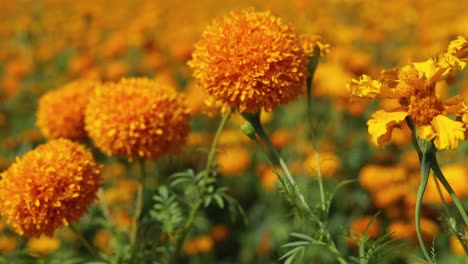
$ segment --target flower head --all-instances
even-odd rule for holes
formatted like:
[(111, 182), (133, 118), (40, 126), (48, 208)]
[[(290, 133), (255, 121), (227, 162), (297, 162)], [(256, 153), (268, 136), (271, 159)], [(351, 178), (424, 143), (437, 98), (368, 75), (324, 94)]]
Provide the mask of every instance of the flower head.
[(302, 92), (307, 76), (308, 54), (304, 51), (299, 40), (291, 26), (283, 23), (280, 19), (273, 16), (268, 12), (258, 12), (251, 8), (246, 10), (230, 13), (226, 16), (213, 22), (203, 33), (200, 41), (195, 44), (195, 49), (188, 64), (194, 71), (193, 75), (210, 96), (213, 96), (216, 101), (236, 108), (241, 112), (256, 112), (262, 109), (269, 111), (278, 106), (294, 99)]
[(45, 137), (49, 139), (60, 138), (66, 138), (72, 140), (80, 140), (86, 137), (86, 133), (84, 127), (84, 111), (88, 101), (89, 96), (100, 82), (89, 80), (81, 80), (72, 82), (60, 88), (48, 92), (42, 96), (39, 100), (37, 112), (37, 125)]
[[(462, 99), (458, 96), (444, 100), (440, 98), (435, 89), (437, 82), (444, 80), (449, 74), (464, 68), (468, 58), (468, 43), (465, 38), (460, 37), (450, 43), (447, 52), (443, 53), (437, 60), (430, 59), (423, 62), (413, 63), (400, 69), (387, 70), (382, 72), (380, 80), (374, 80), (368, 76), (364, 75), (357, 80), (352, 80), (347, 87), (352, 97), (369, 98), (386, 98), (398, 100), (400, 106), (395, 108), (390, 111), (380, 110), (374, 113), (368, 123), (369, 132), (374, 143), (381, 146), (390, 140), (394, 128), (401, 126), (402, 122), (407, 120), (415, 126), (417, 135), (421, 138), (429, 141), (433, 140), (437, 149), (456, 149), (460, 140), (464, 140), (467, 123), (463, 121), (465, 107)], [(455, 115), (459, 116), (458, 120), (451, 119), (446, 115)]]
[(81, 145), (65, 139), (56, 139), (48, 142), (27, 153), (1, 174), (0, 187), (0, 212), (12, 228), (21, 235), (38, 237), (43, 234), (51, 237), (55, 229), (62, 226), (67, 226), (69, 222), (77, 220), (86, 213), (88, 205), (95, 199), (97, 190), (100, 186), (100, 166), (96, 164), (91, 153)]
[(97, 147), (110, 156), (124, 156), (131, 159), (140, 158), (156, 159), (163, 155), (178, 152), (185, 143), (189, 130), (189, 109), (184, 105), (183, 97), (174, 90), (163, 86), (157, 82), (146, 78), (123, 79), (116, 83), (109, 83), (96, 89), (88, 104), (85, 114), (85, 125), (89, 136)]

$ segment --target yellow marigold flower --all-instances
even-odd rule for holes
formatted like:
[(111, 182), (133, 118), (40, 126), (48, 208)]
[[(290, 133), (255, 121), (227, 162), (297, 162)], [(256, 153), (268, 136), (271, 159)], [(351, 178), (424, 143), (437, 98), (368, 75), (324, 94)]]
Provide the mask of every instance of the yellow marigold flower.
[(314, 54), (315, 50), (317, 50), (318, 51), (320, 56), (322, 57), (326, 55), (330, 52), (330, 44), (326, 43), (323, 42), (320, 36), (316, 35), (301, 35), (299, 38), (302, 47), (306, 53), (310, 56)]
[(81, 80), (72, 82), (60, 88), (48, 92), (39, 98), (37, 113), (36, 112), (37, 121), (37, 125), (45, 137), (49, 139), (58, 138), (66, 138), (72, 140), (80, 140), (86, 137), (86, 133), (84, 127), (84, 112), (90, 96), (99, 82), (90, 80)]
[[(260, 183), (262, 187), (265, 191), (273, 191), (276, 186), (278, 179), (278, 177), (271, 168), (270, 166), (265, 165), (261, 165), (257, 167), (256, 172), (260, 179)], [(279, 170), (279, 167), (275, 169)]]
[(34, 238), (34, 237), (29, 239), (26, 246), (30, 251), (36, 254), (43, 255), (51, 253), (55, 251), (59, 248), (61, 243), (59, 239), (54, 237), (41, 236), (41, 237)]
[(200, 41), (196, 43), (192, 58), (188, 63), (193, 70), (193, 75), (201, 86), (218, 102), (237, 108), (241, 112), (256, 112), (262, 109), (269, 111), (278, 106), (294, 99), (302, 92), (307, 76), (308, 55), (304, 50), (291, 25), (283, 23), (280, 19), (273, 16), (268, 12), (259, 12), (252, 8), (241, 11), (233, 11), (223, 18), (215, 20), (203, 33)]
[[(464, 114), (463, 100), (458, 96), (442, 100), (436, 90), (436, 84), (447, 77), (448, 73), (463, 68), (460, 63), (456, 64), (448, 64), (444, 56), (449, 54), (462, 62), (468, 59), (467, 51), (468, 47), (465, 40), (459, 38), (450, 44), (447, 52), (437, 60), (431, 59), (417, 63), (413, 63), (400, 69), (394, 69), (382, 72), (380, 80), (374, 80), (365, 74), (359, 80), (353, 80), (347, 85), (352, 97), (369, 98), (386, 98), (398, 100), (399, 106), (389, 110), (378, 110), (367, 123), (372, 141), (380, 147), (391, 139), (393, 128), (401, 126), (404, 120), (408, 120), (416, 126), (416, 132), (418, 136), (428, 141), (433, 140), (437, 149), (456, 149), (460, 140), (464, 140), (467, 127), (467, 123), (462, 121)], [(460, 120), (451, 120), (445, 115), (458, 115)]]
[(318, 165), (317, 160), (315, 153), (310, 154), (306, 159), (305, 164), (304, 164), (308, 172), (309, 176), (314, 177), (318, 175), (319, 169), (322, 177), (328, 178), (333, 177), (340, 168), (341, 166), (341, 161), (339, 157), (335, 153), (331, 152), (318, 152)]
[(235, 146), (224, 149), (225, 150), (216, 156), (216, 160), (218, 164), (220, 172), (224, 174), (233, 175), (238, 175), (242, 173), (247, 169), (251, 162), (251, 157), (250, 153), (246, 147), (240, 146)]
[(10, 252), (16, 249), (17, 241), (16, 237), (12, 236), (4, 235), (5, 234), (0, 234), (0, 253), (3, 253)]
[(376, 96), (380, 94), (382, 86), (382, 83), (376, 80), (373, 80), (370, 76), (366, 75), (362, 75), (358, 80), (353, 79), (350, 84), (347, 84), (347, 90), (350, 91), (350, 92), (352, 96), (370, 98), (376, 98)]
[(21, 235), (28, 236), (39, 236), (43, 234), (51, 237), (55, 229), (69, 224), (69, 222), (77, 220), (86, 213), (88, 205), (95, 199), (97, 190), (100, 186), (100, 166), (96, 164), (91, 153), (83, 146), (65, 139), (57, 139), (48, 142), (27, 153), (16, 161), (9, 169), (1, 174), (0, 189), (0, 211), (10, 226)]
[(114, 251), (113, 250), (111, 243), (111, 235), (109, 231), (104, 229), (100, 229), (96, 234), (93, 241), (95, 246), (97, 247), (101, 250), (108, 254), (110, 254)]
[(440, 64), (445, 68), (449, 69), (453, 68), (457, 70), (464, 69), (468, 60), (468, 41), (463, 37), (459, 36), (456, 40), (450, 42), (446, 53), (443, 53), (440, 57)]
[(104, 200), (107, 204), (111, 205), (114, 204), (118, 204), (128, 202), (132, 200), (134, 195), (138, 188), (138, 182), (134, 180), (128, 179), (122, 179), (117, 182), (115, 186), (109, 188), (104, 191)]
[(85, 112), (85, 128), (96, 146), (109, 156), (124, 156), (130, 159), (139, 158), (157, 159), (163, 155), (177, 153), (185, 143), (189, 130), (189, 109), (184, 105), (183, 97), (174, 90), (167, 88), (152, 80), (145, 78), (123, 79), (116, 83), (111, 83), (97, 88), (91, 97)]

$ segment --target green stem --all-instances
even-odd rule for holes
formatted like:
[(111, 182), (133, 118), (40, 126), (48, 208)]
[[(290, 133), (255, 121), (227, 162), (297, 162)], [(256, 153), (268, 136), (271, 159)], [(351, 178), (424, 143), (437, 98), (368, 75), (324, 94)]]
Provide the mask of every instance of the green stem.
[(445, 213), (449, 219), (449, 227), (452, 233), (455, 234), (456, 238), (458, 239), (464, 250), (466, 255), (468, 255), (468, 247), (464, 240), (457, 230), (456, 229), (456, 225), (452, 225), (452, 222), (449, 217), (450, 215), (450, 211), (448, 205), (443, 196), (439, 182), (436, 176), (433, 177), (437, 190), (443, 206)]
[(468, 217), (466, 212), (461, 202), (458, 198), (451, 186), (446, 179), (441, 170), (439, 166), (436, 158), (434, 154), (431, 158), (431, 167), (435, 175), (450, 195), (455, 205), (462, 217), (464, 221), (466, 226), (468, 227)]
[(96, 250), (96, 248), (91, 245), (78, 230), (74, 224), (72, 223), (70, 223), (69, 227), (82, 243), (93, 256), (103, 261), (103, 259), (101, 258)]
[(266, 132), (264, 130), (262, 125), (260, 121), (260, 112), (252, 114), (248, 113), (242, 113), (243, 117), (252, 124), (255, 129), (255, 131), (262, 139), (266, 144), (269, 149), (273, 154), (277, 162), (281, 167), (286, 177), (289, 182), (293, 187), (295, 192), (301, 203), (300, 209), (302, 207), (305, 211), (310, 212), (310, 208), (306, 202), (304, 197), (298, 188), (296, 183), (290, 172), (288, 167), (274, 146)]
[(176, 249), (173, 256), (172, 263), (178, 263), (180, 256), (183, 244), (193, 224), (195, 218), (197, 214), (203, 203), (203, 199), (206, 187), (206, 182), (208, 178), (211, 174), (213, 167), (213, 161), (215, 157), (217, 147), (221, 133), (226, 125), (234, 109), (230, 108), (219, 124), (208, 155), (205, 172), (202, 180), (201, 181), (201, 185), (199, 193), (199, 199), (192, 208), (182, 231), (181, 236), (178, 240), (176, 245)]
[(130, 243), (133, 248), (134, 246), (135, 248), (138, 229), (138, 223), (139, 219), (141, 216), (143, 204), (143, 196), (145, 180), (146, 176), (145, 167), (145, 163), (144, 159), (139, 159), (139, 165), (141, 174), (140, 175), (136, 201), (136, 207), (133, 219), (133, 225), (132, 227)]
[(433, 179), (435, 183), (437, 190), (439, 196), (443, 207), (446, 214), (448, 216), (450, 215), (450, 211), (448, 205), (445, 200), (443, 196), (442, 190), (441, 190), (439, 182), (436, 176), (434, 175)]
[(293, 179), (288, 167), (274, 146), (269, 137), (266, 133), (261, 124), (260, 119), (260, 113), (250, 114), (246, 113), (242, 113), (243, 117), (252, 124), (252, 125), (255, 129), (255, 131), (266, 144), (268, 148), (273, 154), (276, 160), (275, 164), (276, 163), (280, 165), (286, 176), (291, 183), (294, 183), (294, 179)]
[(318, 63), (320, 56), (320, 52), (317, 48), (314, 52), (313, 57), (312, 55), (309, 59), (309, 63), (308, 68), (310, 74), (307, 78), (307, 109), (309, 128), (308, 135), (311, 140), (313, 132), (312, 127), (312, 87), (314, 75), (318, 65)]
[(314, 147), (315, 156), (317, 165), (317, 173), (319, 189), (321, 201), (321, 207), (322, 211), (326, 212), (325, 199), (322, 176), (320, 166), (319, 156), (317, 151)]
[(112, 219), (108, 205), (105, 200), (103, 188), (101, 186), (98, 191), (98, 203), (101, 210), (106, 221), (112, 225)]
[(430, 161), (424, 152), (423, 152), (421, 156), (421, 182), (419, 186), (417, 196), (415, 210), (415, 219), (416, 231), (419, 243), (425, 258), (428, 263), (433, 264), (432, 260), (428, 253), (422, 237), (420, 225), (420, 217), (421, 205), (428, 180), (429, 176), (430, 168)]

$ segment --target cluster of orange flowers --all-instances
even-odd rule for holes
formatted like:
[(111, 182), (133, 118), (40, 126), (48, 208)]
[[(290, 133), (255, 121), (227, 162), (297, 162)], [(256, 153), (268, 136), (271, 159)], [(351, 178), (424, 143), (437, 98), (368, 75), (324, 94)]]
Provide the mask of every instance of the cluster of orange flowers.
[[(20, 3), (0, 3), (0, 14), (15, 13), (20, 16), (6, 16), (5, 24), (0, 25), (0, 37), (9, 40), (0, 42), (0, 60), (4, 62), (0, 69), (0, 102), (9, 102), (22, 94), (41, 95), (36, 112), (36, 125), (48, 142), (26, 153), (10, 166), (11, 159), (0, 160), (0, 169), (5, 168), (0, 180), (0, 212), (7, 223), (18, 233), (25, 236), (53, 235), (55, 229), (83, 217), (102, 184), (101, 167), (79, 142), (89, 138), (99, 150), (109, 156), (155, 160), (167, 154), (178, 154), (187, 143), (192, 146), (212, 138), (190, 132), (190, 114), (215, 113), (231, 108), (241, 113), (270, 112), (279, 106), (295, 100), (305, 92), (311, 58), (317, 50), (322, 57), (331, 47), (320, 40), (319, 35), (331, 42), (333, 50), (325, 63), (316, 70), (311, 93), (315, 97), (331, 97), (335, 105), (355, 116), (363, 116), (369, 103), (358, 100), (348, 103), (349, 93), (355, 99), (382, 99), (382, 109), (373, 114), (367, 124), (372, 141), (380, 147), (389, 142), (408, 144), (411, 139), (409, 130), (396, 130), (408, 122), (420, 138), (433, 142), (438, 149), (456, 149), (468, 136), (468, 82), (464, 81), (461, 95), (449, 96), (445, 88), (468, 63), (468, 41), (461, 35), (468, 35), (468, 19), (463, 14), (468, 8), (466, 1), (377, 1), (327, 1), (323, 3), (299, 0), (286, 5), (284, 1), (207, 2), (203, 5), (181, 1), (118, 1), (112, 4), (107, 0), (85, 1), (64, 5), (61, 1), (47, 0), (34, 8), (23, 10)], [(412, 157), (394, 166), (365, 165), (360, 172), (361, 185), (369, 191), (375, 207), (393, 221), (386, 229), (395, 232), (395, 236), (416, 239), (412, 222), (416, 191), (419, 182), (417, 161)], [(221, 151), (216, 159), (220, 173), (227, 175), (240, 174), (255, 166), (250, 147), (240, 133), (227, 131), (220, 138)], [(343, 165), (333, 146), (315, 153), (307, 149), (297, 150), (305, 164), (290, 164), (292, 171), (327, 178), (337, 174)], [(138, 188), (135, 181), (113, 177), (114, 185), (105, 190), (103, 199), (111, 206), (130, 201)], [(458, 182), (454, 189), (461, 198), (467, 196), (466, 169), (456, 165), (443, 168), (449, 181)], [(212, 235), (196, 237), (185, 244), (187, 254), (211, 252), (216, 238)], [(256, 171), (265, 190), (272, 190), (278, 178), (270, 170), (258, 165)], [(424, 238), (431, 239), (439, 228), (431, 219), (436, 213), (427, 209), (422, 222)], [(118, 227), (128, 227), (132, 224), (127, 210), (115, 205), (110, 212)], [(431, 59), (379, 72), (375, 66), (386, 67), (435, 54), (451, 39), (444, 52)], [(437, 187), (430, 182), (424, 202), (426, 207), (439, 202)], [(290, 133), (273, 134), (273, 144), (280, 149), (292, 141)], [(109, 234), (101, 231), (96, 237), (96, 243), (109, 252)], [(37, 142), (41, 140), (37, 133), (28, 131), (21, 134), (22, 141)], [(19, 150), (19, 142), (9, 138), (1, 143), (9, 151)], [(239, 8), (214, 21), (203, 31), (204, 27), (216, 13)], [(0, 111), (0, 131), (8, 130), (8, 116)], [(371, 217), (366, 217), (355, 223), (352, 229), (361, 230)], [(381, 234), (377, 220), (370, 230), (372, 238)], [(48, 86), (30, 81), (51, 75)], [(257, 11), (253, 8), (239, 9), (253, 4), (273, 11)], [(130, 75), (156, 75), (156, 78), (124, 78)], [(11, 245), (10, 237), (0, 236), (0, 244)], [(279, 14), (293, 23), (287, 23), (273, 14)], [(192, 23), (188, 26), (184, 18), (190, 15)], [(179, 87), (185, 89), (185, 96), (178, 92)], [(64, 83), (59, 89), (44, 91)], [(381, 23), (382, 16), (388, 18), (386, 23)], [(123, 169), (116, 165), (117, 174)]]
[(27, 153), (1, 174), (0, 189), (0, 211), (10, 226), (21, 235), (28, 236), (53, 235), (55, 229), (61, 226), (67, 226), (70, 222), (78, 220), (87, 210), (88, 205), (96, 198), (97, 191), (101, 185), (100, 166), (95, 163), (91, 153), (78, 143), (69, 140), (81, 140), (89, 136), (98, 148), (110, 156), (122, 156), (132, 159), (137, 158), (156, 159), (164, 155), (179, 152), (184, 143), (189, 131), (189, 110), (183, 102), (183, 97), (170, 88), (162, 86), (157, 82), (146, 78), (123, 79), (117, 83), (102, 83), (95, 81), (79, 81), (71, 83), (57, 90), (53, 90), (41, 97), (37, 113), (37, 125), (50, 141)]

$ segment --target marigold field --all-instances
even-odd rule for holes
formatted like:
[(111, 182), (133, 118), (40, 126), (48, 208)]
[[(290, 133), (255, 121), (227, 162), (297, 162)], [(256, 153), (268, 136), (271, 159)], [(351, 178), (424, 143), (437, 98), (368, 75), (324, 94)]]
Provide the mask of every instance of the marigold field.
[(48, 263), (57, 264), (233, 263), (445, 264), (468, 264), (468, 68), (468, 0), (412, 0), (238, 1), (82, 0), (20, 0), (0, 2), (0, 264)]

